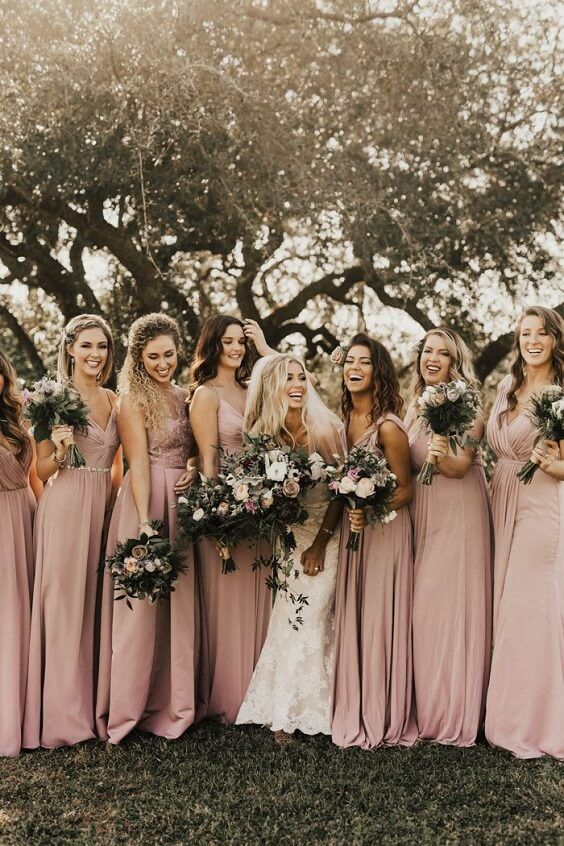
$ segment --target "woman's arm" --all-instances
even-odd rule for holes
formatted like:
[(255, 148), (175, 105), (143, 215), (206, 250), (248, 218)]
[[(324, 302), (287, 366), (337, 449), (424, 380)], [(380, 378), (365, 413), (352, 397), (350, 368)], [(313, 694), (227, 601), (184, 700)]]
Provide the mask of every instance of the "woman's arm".
[(198, 447), (200, 472), (209, 479), (217, 476), (219, 472), (219, 454), (218, 450), (219, 442), (217, 414), (218, 416), (219, 400), (217, 394), (212, 388), (202, 385), (195, 390), (190, 406), (190, 423), (195, 440)]
[(29, 483), (36, 500), (38, 500), (43, 490), (43, 484), (37, 473), (37, 449), (34, 440), (30, 436), (30, 442), (32, 450), (32, 459), (29, 474)]
[(392, 473), (396, 475), (396, 489), (390, 506), (390, 510), (396, 510), (408, 504), (412, 497), (412, 479), (409, 444), (408, 438), (404, 431), (391, 420), (386, 420), (380, 425), (378, 436), (384, 455)]
[(564, 441), (560, 441), (560, 445), (555, 441), (547, 441), (545, 446), (539, 444), (533, 451), (531, 458), (537, 462), (541, 470), (551, 477), (559, 481), (564, 481)]
[(118, 415), (118, 430), (128, 463), (130, 472), (132, 493), (138, 516), (139, 527), (145, 530), (149, 528), (150, 482), (150, 470), (148, 450), (147, 434), (142, 413), (131, 401), (128, 397), (124, 395), (121, 399)]
[[(476, 448), (472, 448), (458, 449), (456, 456), (449, 452), (448, 437), (434, 434), (432, 439), (429, 454), (435, 456), (437, 469), (440, 474), (448, 478), (456, 478), (461, 479), (468, 473), (473, 463)], [(469, 434), (471, 438), (478, 441), (483, 437), (484, 431), (483, 419), (479, 418), (475, 422)]]
[(42, 441), (37, 444), (37, 460), (36, 465), (37, 475), (41, 482), (45, 482), (58, 471), (65, 458), (68, 447), (72, 442), (73, 436), (73, 428), (65, 425), (60, 425), (54, 427), (51, 433), (51, 438)]
[(335, 530), (339, 525), (341, 520), (343, 508), (342, 502), (338, 501), (332, 501), (329, 504), (322, 521), (317, 534), (311, 546), (302, 554), (301, 559), (304, 575), (315, 576), (324, 569), (324, 564), (326, 547)]

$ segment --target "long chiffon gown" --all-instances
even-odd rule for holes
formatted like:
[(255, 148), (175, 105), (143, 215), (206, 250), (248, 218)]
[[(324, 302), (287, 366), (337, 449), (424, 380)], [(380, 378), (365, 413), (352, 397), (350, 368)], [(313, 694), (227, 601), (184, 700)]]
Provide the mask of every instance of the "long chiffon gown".
[(494, 528), (496, 545), (494, 579), (494, 646), (490, 683), (488, 691), (485, 730), (488, 741), (493, 745), (509, 750), (522, 759), (549, 755), (564, 760), (564, 482), (555, 480), (538, 468), (529, 486), (519, 482), (515, 474), (530, 457), (535, 433), (527, 417), (523, 413), (508, 423), (507, 415), (500, 416), (507, 406), (507, 395), (513, 379), (509, 376), (503, 379), (488, 424), (488, 440), (498, 459), (492, 480)]
[[(347, 550), (346, 546), (350, 533), (349, 519), (344, 516), (336, 596), (336, 646), (333, 700), (332, 739), (339, 747), (357, 746), (369, 750), (382, 745), (412, 745), (417, 739), (413, 695), (412, 638), (413, 547), (412, 530), (408, 506), (398, 509), (397, 518), (389, 524), (366, 527), (361, 534), (358, 552)], [(378, 441), (379, 428), (384, 420), (392, 420), (402, 431), (406, 431), (403, 422), (393, 414), (381, 418), (366, 431), (355, 445), (372, 449), (380, 457), (384, 456)]]
[[(272, 600), (262, 569), (252, 570), (252, 563), (256, 556), (255, 546), (242, 544), (230, 551), (238, 569), (223, 575), (220, 559), (217, 552), (206, 539), (199, 544), (201, 618), (202, 622), (202, 647), (199, 682), (199, 701), (198, 719), (213, 717), (225, 723), (234, 723), (248, 687), (267, 633)], [(218, 420), (219, 447), (229, 453), (239, 450), (243, 442), (242, 432), (243, 416), (219, 395)]]
[(33, 579), (33, 545), (32, 532), (35, 509), (35, 499), (29, 485), (28, 475), (32, 454), (30, 446), (20, 461), (7, 447), (0, 445), (0, 577), (2, 585), (0, 592), (0, 756), (17, 756), (21, 750), (22, 728), (26, 690), (29, 647), (31, 598)]
[[(451, 479), (436, 473), (430, 486), (423, 486), (414, 479), (414, 494), (410, 507), (414, 530), (414, 578), (413, 633), (414, 679), (419, 738), (464, 747), (473, 745), (482, 722), (490, 663), (492, 579), (492, 533), (488, 490), (480, 454), (477, 450), (472, 467), (463, 479)], [(405, 421), (409, 432), (412, 467), (416, 474), (424, 463), (428, 449), (429, 433), (420, 431), (411, 407)]]
[[(135, 728), (169, 739), (177, 739), (193, 724), (195, 716), (195, 677), (198, 651), (197, 632), (196, 578), (192, 550), (187, 546), (185, 553), (188, 568), (178, 579), (169, 600), (152, 605), (144, 600), (132, 600), (132, 610), (122, 601), (114, 601), (113, 581), (109, 573), (104, 574), (97, 703), (97, 726), (100, 737), (117, 744)], [(191, 436), (185, 408), (186, 391), (173, 385), (171, 413), (162, 432), (148, 431), (151, 492), (148, 519), (163, 521), (163, 534), (173, 540), (176, 534), (176, 497), (174, 485), (185, 469), (191, 446)], [(108, 536), (107, 555), (113, 554), (118, 541), (139, 536), (139, 519), (133, 498), (129, 471), (120, 489), (112, 517)]]
[(94, 681), (96, 658), (96, 602), (105, 511), (111, 495), (111, 468), (119, 443), (115, 411), (113, 407), (105, 430), (90, 418), (87, 435), (75, 434), (75, 441), (87, 465), (83, 468), (62, 467), (48, 482), (39, 501), (35, 525), (35, 574), (32, 613), (28, 687), (25, 716), (23, 745), (27, 748), (72, 745), (95, 737), (94, 698)]

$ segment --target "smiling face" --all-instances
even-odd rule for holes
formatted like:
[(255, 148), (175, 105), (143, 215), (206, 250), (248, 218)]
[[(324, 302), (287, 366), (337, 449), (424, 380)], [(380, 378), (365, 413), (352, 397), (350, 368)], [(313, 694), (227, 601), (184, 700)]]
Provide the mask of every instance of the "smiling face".
[(352, 394), (359, 394), (368, 391), (372, 391), (373, 386), (374, 368), (372, 363), (371, 352), (369, 347), (362, 345), (353, 345), (349, 350), (346, 356), (343, 371), (343, 375), (345, 386)]
[(170, 383), (176, 369), (178, 362), (178, 352), (174, 339), (168, 335), (160, 335), (148, 341), (142, 352), (142, 362), (148, 375), (158, 384), (163, 385)]
[(446, 346), (443, 338), (437, 334), (431, 333), (425, 339), (424, 344), (419, 363), (420, 373), (426, 385), (435, 385), (449, 380), (449, 375), (452, 362), (452, 358)]
[(225, 367), (237, 370), (241, 365), (246, 352), (246, 339), (242, 329), (238, 324), (230, 324), (225, 330), (220, 340), (221, 344), (221, 351), (219, 359), (219, 364)]
[(521, 322), (519, 334), (519, 347), (521, 355), (526, 365), (535, 367), (544, 366), (552, 361), (555, 342), (553, 337), (545, 327), (542, 319), (536, 315), (526, 315)]
[(90, 377), (100, 377), (108, 358), (109, 343), (105, 334), (100, 328), (92, 327), (81, 331), (72, 344), (68, 345), (67, 352), (74, 360), (74, 373)]
[(288, 366), (288, 370), (287, 379), (285, 387), (285, 395), (288, 405), (288, 409), (300, 409), (304, 407), (307, 393), (307, 377), (302, 366), (297, 361), (291, 361)]

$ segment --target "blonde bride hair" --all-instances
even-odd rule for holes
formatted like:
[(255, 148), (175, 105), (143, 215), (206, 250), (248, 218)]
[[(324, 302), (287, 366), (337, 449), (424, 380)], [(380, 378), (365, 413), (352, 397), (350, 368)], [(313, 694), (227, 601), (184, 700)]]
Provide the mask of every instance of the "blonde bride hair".
[[(244, 421), (244, 430), (250, 435), (266, 434), (279, 440), (284, 433), (291, 444), (294, 439), (284, 424), (288, 409), (288, 400), (285, 392), (290, 364), (294, 362), (298, 364), (306, 374), (304, 363), (297, 357), (290, 353), (277, 353), (259, 361), (255, 367), (262, 369), (257, 380), (251, 380)], [(309, 432), (307, 403), (302, 410), (302, 419), (305, 427)]]

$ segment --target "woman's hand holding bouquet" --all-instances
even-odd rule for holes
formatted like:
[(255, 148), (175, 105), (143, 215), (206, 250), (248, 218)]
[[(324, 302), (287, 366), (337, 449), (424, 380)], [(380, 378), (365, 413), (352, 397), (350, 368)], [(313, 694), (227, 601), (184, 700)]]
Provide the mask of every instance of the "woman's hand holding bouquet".
[[(327, 468), (327, 474), (330, 480), (328, 486), (335, 499), (342, 499), (352, 515), (350, 536), (346, 548), (354, 551), (358, 550), (365, 519), (368, 524), (373, 525), (377, 522), (387, 523), (396, 518), (396, 512), (389, 508), (396, 488), (396, 477), (390, 470), (385, 458), (381, 458), (371, 449), (364, 447), (355, 447), (350, 452), (345, 462), (339, 465)], [(364, 519), (357, 513), (361, 508), (364, 513)]]
[(470, 430), (478, 414), (480, 406), (479, 395), (475, 389), (462, 380), (458, 380), (426, 387), (418, 402), (418, 412), (420, 421), (431, 431), (432, 437), (427, 457), (417, 477), (418, 482), (423, 485), (430, 485), (437, 471), (436, 466), (442, 458), (447, 457), (449, 446), (456, 455), (457, 449), (475, 445), (469, 435)]

